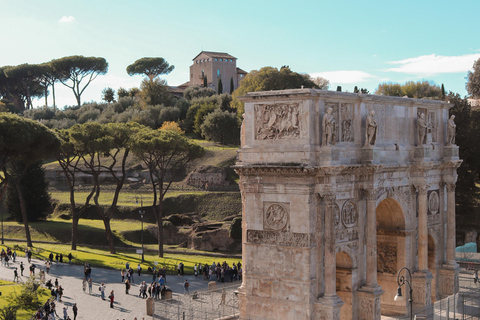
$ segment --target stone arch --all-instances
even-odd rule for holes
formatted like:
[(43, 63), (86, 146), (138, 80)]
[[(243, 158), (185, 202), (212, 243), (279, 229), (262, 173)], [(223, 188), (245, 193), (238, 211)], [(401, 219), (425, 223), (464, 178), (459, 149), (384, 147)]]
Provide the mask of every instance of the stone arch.
[(336, 249), (335, 253), (338, 254), (339, 252), (343, 252), (346, 254), (347, 254), (351, 261), (351, 268), (353, 269), (357, 269), (358, 267), (358, 261), (357, 256), (358, 258), (358, 253), (353, 249), (346, 245), (339, 245), (341, 246), (337, 246)]
[(397, 200), (398, 196), (393, 195), (389, 198), (386, 194), (377, 201), (376, 214), (377, 236), (377, 279), (379, 284), (384, 292), (381, 298), (381, 313), (385, 315), (393, 315), (405, 313), (405, 303), (394, 302), (394, 298), (397, 292), (397, 273), (402, 267), (407, 265), (407, 259), (406, 255), (407, 249), (406, 215), (404, 209), (406, 208)]
[(414, 220), (412, 216), (412, 211), (407, 200), (405, 199), (404, 195), (399, 193), (400, 192), (386, 192), (386, 191), (377, 199), (376, 203), (377, 209), (379, 205), (382, 202), (387, 199), (396, 201), (396, 205), (400, 206), (403, 216), (403, 220), (404, 228), (402, 229), (412, 229), (412, 220)]

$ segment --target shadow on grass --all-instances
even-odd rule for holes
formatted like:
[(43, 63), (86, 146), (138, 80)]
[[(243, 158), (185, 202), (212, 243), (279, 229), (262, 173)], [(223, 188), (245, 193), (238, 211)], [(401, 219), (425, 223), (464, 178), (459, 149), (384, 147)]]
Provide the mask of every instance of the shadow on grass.
[[(66, 222), (60, 221), (45, 221), (43, 222), (38, 222), (30, 223), (30, 227), (32, 231), (34, 240), (39, 240), (52, 239), (52, 241), (63, 243), (67, 243), (71, 242), (71, 227), (72, 225), (70, 221)], [(77, 243), (82, 244), (108, 245), (108, 241), (106, 237), (105, 230), (98, 228), (85, 225), (79, 225), (77, 232)], [(112, 229), (112, 234), (115, 246), (128, 246), (125, 242), (120, 239)], [(35, 235), (42, 235), (39, 239)]]

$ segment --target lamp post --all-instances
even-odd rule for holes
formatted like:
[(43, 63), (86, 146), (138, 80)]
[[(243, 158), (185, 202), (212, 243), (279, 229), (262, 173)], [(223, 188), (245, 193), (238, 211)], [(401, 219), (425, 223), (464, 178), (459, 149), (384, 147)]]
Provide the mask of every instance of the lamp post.
[[(398, 272), (397, 277), (398, 288), (397, 289), (397, 294), (394, 299), (394, 301), (404, 301), (404, 298), (402, 294), (401, 287), (406, 284), (408, 284), (409, 290), (409, 300), (408, 300), (410, 304), (410, 320), (413, 320), (413, 298), (412, 300), (413, 290), (411, 284), (412, 277), (411, 274), (410, 270), (406, 267), (402, 267)], [(405, 269), (408, 273), (408, 279), (405, 278), (405, 276), (399, 274)]]
[[(140, 206), (139, 212), (141, 219), (141, 234), (142, 252), (142, 257), (141, 262), (144, 262), (144, 246), (143, 229), (143, 220), (145, 212), (143, 209), (143, 198), (144, 197), (140, 196), (141, 208)], [(138, 196), (136, 196), (136, 204), (138, 204)]]

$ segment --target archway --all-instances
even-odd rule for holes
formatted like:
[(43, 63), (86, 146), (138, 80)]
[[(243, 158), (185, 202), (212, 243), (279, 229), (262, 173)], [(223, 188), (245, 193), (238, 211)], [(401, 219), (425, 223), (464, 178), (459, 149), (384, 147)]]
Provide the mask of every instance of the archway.
[(437, 299), (437, 293), (436, 295), (437, 290), (436, 286), (437, 272), (436, 253), (435, 249), (436, 249), (435, 241), (432, 235), (428, 235), (428, 268), (433, 277), (433, 278), (431, 282), (431, 300), (433, 304)]
[(385, 315), (393, 315), (404, 314), (406, 311), (406, 304), (401, 302), (395, 302), (394, 298), (397, 292), (397, 271), (402, 267), (406, 265), (405, 217), (402, 207), (394, 198), (386, 198), (377, 205), (376, 212), (377, 238), (377, 279), (379, 284), (384, 292), (381, 298), (381, 313)]
[(353, 284), (353, 265), (352, 260), (348, 254), (343, 251), (341, 251), (336, 254), (336, 291), (337, 295), (341, 298), (344, 303), (341, 309), (341, 315), (340, 319), (345, 320), (354, 319), (353, 310), (352, 306), (354, 305)]

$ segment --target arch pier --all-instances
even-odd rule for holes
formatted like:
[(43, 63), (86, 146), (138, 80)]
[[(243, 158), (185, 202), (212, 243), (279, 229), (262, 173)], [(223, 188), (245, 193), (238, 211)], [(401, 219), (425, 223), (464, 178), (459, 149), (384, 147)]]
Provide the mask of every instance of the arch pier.
[(381, 315), (399, 315), (408, 313), (408, 302), (394, 302), (397, 287), (396, 272), (406, 265), (412, 272), (414, 310), (428, 306), (437, 300), (458, 292), (458, 267), (455, 260), (455, 184), (460, 163), (457, 146), (453, 144), (455, 129), (449, 121), (449, 104), (445, 102), (336, 92), (310, 89), (287, 90), (249, 93), (241, 98), (245, 105), (240, 148), (235, 169), (239, 173), (243, 207), (243, 282), (238, 291), (241, 318), (254, 319), (380, 319)]

